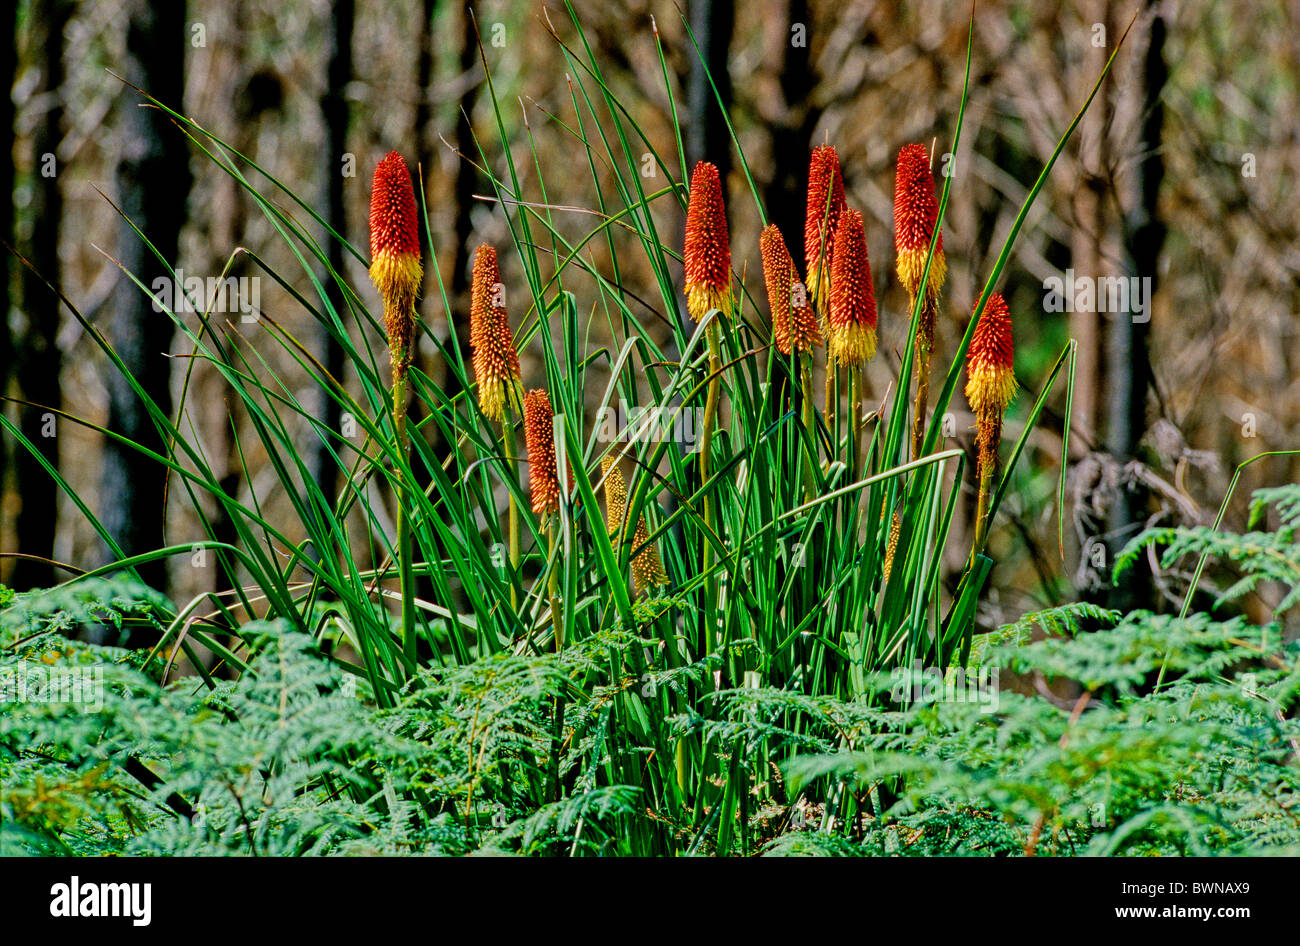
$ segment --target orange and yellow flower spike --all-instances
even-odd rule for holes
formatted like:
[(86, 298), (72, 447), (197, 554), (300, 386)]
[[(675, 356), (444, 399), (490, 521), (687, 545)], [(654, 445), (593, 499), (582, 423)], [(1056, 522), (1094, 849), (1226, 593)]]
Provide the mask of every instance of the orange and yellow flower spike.
[(837, 152), (832, 145), (820, 145), (813, 149), (810, 160), (804, 235), (805, 264), (808, 290), (813, 300), (813, 306), (825, 320), (830, 285), (834, 238), (845, 203), (843, 180)]
[(976, 550), (981, 549), (987, 529), (986, 516), (989, 490), (996, 465), (1004, 412), (1017, 390), (1013, 361), (1014, 353), (1011, 316), (1001, 294), (992, 293), (974, 331), (967, 355), (967, 379), (965, 394), (976, 418), (979, 490), (975, 536)]
[(472, 274), (470, 322), (470, 346), (475, 349), (480, 345), (484, 326), (490, 318), (492, 313), (495, 289), (500, 283), (498, 260), (495, 248), (488, 244), (482, 244), (475, 251)]
[(473, 364), (480, 408), (489, 421), (502, 423), (508, 403), (518, 406), (522, 395), (520, 363), (506, 308), (498, 304), (499, 276), (495, 249), (481, 245), (475, 253), (471, 305), (471, 344), (473, 348)]
[(835, 236), (830, 285), (830, 302), (828, 343), (834, 364), (852, 367), (861, 366), (874, 355), (876, 348), (877, 311), (861, 214), (855, 209), (846, 209), (841, 216)]
[(372, 262), (368, 272), (383, 301), (385, 326), (394, 373), (404, 375), (411, 359), (414, 334), (414, 307), (420, 291), (423, 276), (418, 233), (418, 216), (411, 178), (403, 158), (398, 152), (390, 152), (376, 166), (373, 178), (369, 219)]
[(524, 398), (524, 424), (529, 472), (530, 495), (533, 512), (541, 517), (558, 512), (562, 493), (558, 477), (553, 430), (553, 413), (548, 393), (545, 389), (539, 388), (528, 391)]
[[(710, 310), (718, 310), (726, 317), (730, 317), (733, 303), (731, 284), (731, 257), (722, 188), (717, 168), (712, 163), (700, 161), (693, 170), (689, 195), (684, 244), (685, 293), (690, 317), (699, 324)], [(709, 361), (709, 375), (704, 413), (700, 430), (700, 482), (709, 481), (712, 437), (720, 394), (720, 374), (722, 369), (719, 321), (715, 319), (708, 323), (706, 333)], [(707, 529), (711, 523), (711, 500), (707, 495), (703, 500), (703, 518)], [(707, 572), (713, 549), (706, 541), (701, 562)]]
[[(900, 149), (896, 172), (894, 211), (897, 270), (900, 281), (914, 300), (920, 287), (926, 259), (937, 221), (938, 207), (928, 153), (922, 144), (910, 144)], [(937, 299), (946, 275), (946, 262), (940, 233), (926, 286), (927, 299), (932, 303)]]
[(787, 356), (791, 354), (792, 288), (794, 274), (793, 262), (778, 227), (771, 223), (760, 234), (760, 250), (765, 284), (769, 305), (775, 344), (780, 353)]
[(685, 288), (689, 314), (698, 323), (709, 310), (716, 309), (729, 317), (732, 303), (731, 280), (731, 258), (728, 229), (721, 185), (717, 169), (712, 163), (701, 161), (696, 165), (691, 178), (684, 244)]

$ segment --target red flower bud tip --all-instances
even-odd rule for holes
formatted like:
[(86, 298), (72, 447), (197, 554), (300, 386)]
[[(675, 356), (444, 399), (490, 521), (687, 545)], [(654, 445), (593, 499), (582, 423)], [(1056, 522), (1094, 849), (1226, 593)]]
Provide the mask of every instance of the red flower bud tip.
[(830, 283), (829, 343), (831, 358), (840, 365), (860, 365), (875, 355), (877, 312), (861, 214), (854, 209), (846, 209), (841, 215), (835, 234)]
[(693, 320), (699, 322), (708, 311), (716, 309), (729, 316), (731, 305), (731, 259), (728, 230), (720, 180), (714, 164), (702, 161), (697, 164), (693, 172), (690, 187), (684, 246), (685, 288), (689, 312)]
[(995, 464), (997, 446), (1000, 439), (1003, 413), (1015, 394), (1017, 386), (1014, 374), (1012, 328), (1010, 313), (1002, 296), (995, 292), (990, 297), (974, 331), (967, 355), (967, 381), (965, 393), (977, 421), (977, 440), (980, 470), (991, 470)]
[[(904, 146), (899, 152), (896, 175), (894, 211), (898, 277), (914, 300), (919, 289), (938, 215), (934, 183), (926, 149), (920, 143)], [(936, 300), (946, 275), (946, 263), (940, 232), (927, 283), (927, 298), (932, 303)]]
[(833, 241), (840, 217), (845, 207), (844, 185), (838, 156), (834, 146), (820, 145), (813, 149), (810, 162), (804, 237), (805, 259), (809, 287), (816, 307), (823, 308), (829, 288), (830, 265), (833, 255)]
[(416, 203), (410, 176), (402, 156), (396, 152), (391, 152), (376, 165), (373, 179), (370, 213), (371, 278), (383, 299), (385, 325), (393, 367), (403, 372), (410, 361), (414, 327), (414, 307), (422, 282)]
[(969, 403), (976, 414), (992, 412), (1002, 413), (1014, 396), (1017, 386), (1014, 374), (1012, 326), (1009, 310), (1000, 293), (992, 293), (974, 331), (967, 356), (967, 384), (965, 390)]

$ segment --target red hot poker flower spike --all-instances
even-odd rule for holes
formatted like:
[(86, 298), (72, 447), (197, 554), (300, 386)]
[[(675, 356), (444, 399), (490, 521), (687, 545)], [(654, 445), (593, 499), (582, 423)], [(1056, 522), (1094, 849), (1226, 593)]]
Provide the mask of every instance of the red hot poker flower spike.
[[(632, 540), (634, 549), (644, 547), (639, 553), (633, 556), (631, 565), (635, 590), (639, 593), (655, 586), (667, 584), (667, 577), (657, 549), (652, 545), (647, 545), (650, 534), (643, 514), (638, 520)], [(602, 461), (602, 471), (605, 477), (606, 515), (607, 530), (612, 538), (619, 540), (626, 508), (627, 495), (625, 482), (613, 456), (607, 456)]]
[(833, 240), (845, 203), (843, 180), (837, 152), (833, 146), (821, 145), (813, 149), (810, 162), (804, 237), (806, 271), (815, 306), (822, 309), (825, 305), (833, 254)]
[(774, 336), (777, 348), (784, 355), (791, 354), (791, 334), (793, 262), (778, 227), (771, 223), (762, 232), (760, 238), (760, 248), (765, 284), (768, 298)]
[(830, 285), (829, 343), (831, 357), (840, 365), (860, 365), (875, 354), (877, 316), (875, 299), (861, 215), (857, 210), (846, 209), (841, 216), (835, 236)]
[(521, 374), (517, 351), (504, 302), (504, 288), (500, 282), (497, 253), (490, 245), (480, 245), (476, 250), (473, 271), (471, 299), (471, 345), (473, 349), (473, 367), (478, 390), (479, 407), (489, 420), (501, 423), (508, 400), (518, 405), (522, 397), (520, 382)]
[(503, 419), (508, 400), (518, 406), (521, 389), (521, 371), (516, 347), (505, 308), (492, 306), (485, 313), (478, 346), (474, 349), (473, 364), (479, 399), (480, 409), (489, 420), (500, 423)]
[(809, 351), (816, 345), (820, 345), (822, 340), (817, 317), (805, 288), (802, 283), (795, 282), (793, 291), (794, 299), (792, 306), (790, 344), (794, 352)]
[(993, 469), (1000, 438), (1003, 413), (1014, 396), (1017, 386), (1014, 374), (1012, 324), (1008, 307), (1000, 294), (994, 293), (990, 297), (973, 333), (967, 356), (967, 381), (965, 393), (977, 421), (977, 444), (981, 471)]
[(709, 310), (717, 309), (726, 315), (730, 315), (731, 297), (731, 259), (728, 231), (720, 179), (716, 168), (712, 163), (702, 161), (697, 164), (692, 174), (689, 196), (684, 245), (685, 287), (689, 314), (698, 323)]
[(633, 549), (641, 548), (641, 551), (632, 557), (631, 568), (634, 581), (634, 588), (637, 594), (650, 593), (653, 588), (668, 584), (668, 579), (660, 556), (654, 544), (648, 544), (650, 535), (645, 517), (641, 515), (638, 519), (633, 538)]
[(798, 280), (798, 273), (777, 226), (769, 224), (760, 237), (760, 248), (776, 346), (783, 355), (811, 350), (813, 346), (821, 343), (821, 336), (816, 315), (804, 284)]
[[(894, 211), (898, 277), (913, 299), (918, 292), (938, 214), (934, 182), (930, 169), (928, 153), (922, 144), (912, 144), (903, 147), (899, 153), (896, 174)], [(946, 275), (946, 264), (940, 232), (926, 287), (928, 301), (936, 301)]]
[(470, 343), (472, 347), (480, 346), (484, 326), (487, 322), (494, 304), (495, 287), (500, 283), (498, 260), (495, 248), (487, 244), (482, 244), (475, 251), (472, 275), (470, 322)]
[(972, 409), (976, 414), (992, 412), (1002, 413), (1014, 396), (1017, 386), (1014, 374), (1012, 326), (1009, 310), (1001, 294), (993, 292), (974, 331), (967, 356), (968, 381), (965, 390)]
[(416, 204), (410, 176), (402, 156), (396, 152), (389, 152), (376, 166), (373, 178), (369, 221), (372, 261), (369, 273), (383, 300), (385, 325), (393, 365), (396, 371), (404, 371), (411, 359), (411, 346), (414, 334), (414, 307), (422, 281)]
[(531, 504), (534, 513), (540, 516), (558, 512), (562, 493), (558, 477), (553, 430), (553, 412), (546, 389), (537, 388), (528, 392), (524, 399), (524, 423), (529, 472)]
[(601, 467), (604, 478), (604, 489), (606, 501), (606, 523), (607, 531), (610, 536), (616, 536), (622, 527), (626, 506), (627, 497), (625, 480), (616, 464), (616, 458), (611, 455), (602, 459)]

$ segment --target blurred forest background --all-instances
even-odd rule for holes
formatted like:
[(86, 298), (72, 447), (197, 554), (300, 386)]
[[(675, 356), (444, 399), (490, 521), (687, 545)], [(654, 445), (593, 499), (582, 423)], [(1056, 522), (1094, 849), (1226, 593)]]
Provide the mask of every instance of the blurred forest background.
[[(863, 211), (880, 307), (880, 352), (869, 370), (875, 396), (888, 392), (904, 343), (906, 295), (893, 273), (893, 160), (904, 143), (934, 144), (936, 173), (954, 178), (943, 235), (949, 268), (935, 363), (944, 367), (1026, 192), (1131, 20), (1133, 25), (1115, 68), (1029, 217), (1002, 285), (1015, 321), (1020, 400), (1007, 419), (1010, 437), (1068, 337), (1080, 342), (1063, 555), (1057, 550), (1055, 492), (1065, 400), (1062, 386), (994, 533), (995, 573), (983, 625), (1014, 619), (1030, 608), (1082, 597), (1116, 606), (1157, 603), (1186, 585), (1153, 568), (1126, 588), (1110, 587), (1114, 551), (1146, 524), (1210, 524), (1236, 464), (1262, 451), (1300, 446), (1298, 281), (1300, 266), (1300, 3), (1194, 0), (979, 2), (968, 112), (959, 153), (947, 156), (962, 85), (969, 8), (962, 3), (795, 0), (573, 1), (615, 91), (664, 157), (677, 149), (653, 31), (663, 40), (688, 159), (717, 162), (726, 181), (735, 269), (762, 300), (757, 214), (730, 137), (682, 20), (691, 21), (766, 206), (799, 260), (809, 148), (829, 140), (842, 158), (848, 202)], [(547, 179), (522, 181), (527, 198), (580, 209), (597, 205), (587, 176), (567, 172), (579, 153), (568, 130), (574, 112), (560, 43), (579, 42), (563, 2), (313, 1), (22, 0), (0, 16), (0, 123), (14, 131), (0, 158), (0, 224), (7, 244), (0, 330), (2, 410), (42, 452), (38, 459), (7, 435), (0, 456), (0, 582), (22, 589), (49, 585), (107, 560), (107, 548), (44, 467), (55, 467), (130, 553), (189, 541), (200, 529), (178, 502), (167, 507), (162, 469), (53, 411), (63, 411), (162, 449), (138, 400), (66, 309), (52, 285), (110, 338), (140, 384), (183, 419), (225, 477), (227, 492), (276, 510), (275, 475), (235, 449), (241, 418), (217, 375), (198, 364), (182, 404), (186, 348), (117, 263), (150, 284), (161, 272), (115, 204), (187, 275), (217, 276), (242, 246), (312, 295), (311, 283), (248, 196), (131, 87), (135, 84), (192, 117), (305, 198), (367, 257), (367, 208), (372, 166), (390, 148), (420, 167), (438, 265), (452, 308), (445, 311), (432, 269), (420, 309), (427, 333), (466, 338), (470, 255), (480, 241), (502, 248), (503, 281), (525, 300), (504, 217), (477, 163), (505, 169), (484, 75), (487, 60), (519, 167), (535, 172), (524, 123), (531, 129)], [(1048, 311), (1044, 281), (1070, 269), (1078, 276), (1151, 278), (1150, 320)], [(246, 254), (237, 254), (230, 275), (260, 276), (260, 308), (331, 366), (342, 360), (299, 304)], [(181, 603), (229, 580), (181, 555), (146, 572), (145, 578)], [(1297, 481), (1300, 461), (1286, 456), (1252, 465), (1238, 490)], [(336, 245), (333, 260), (377, 312), (364, 267)], [(679, 242), (683, 220), (675, 202), (658, 201), (659, 232)], [(336, 473), (306, 429), (301, 446), (320, 478)], [(299, 377), (277, 346), (264, 345), (268, 371)], [(227, 316), (253, 352), (264, 328)], [(629, 291), (652, 284), (648, 266), (621, 272)], [(558, 213), (576, 238), (594, 226), (589, 215)], [(438, 380), (442, 367), (425, 337), (420, 368)], [(970, 449), (972, 418), (956, 415), (953, 436)], [(609, 273), (608, 247), (593, 240), (590, 262)], [(659, 188), (682, 174), (647, 162)], [(619, 346), (596, 321), (590, 344)], [(1243, 526), (1244, 498), (1227, 520)]]

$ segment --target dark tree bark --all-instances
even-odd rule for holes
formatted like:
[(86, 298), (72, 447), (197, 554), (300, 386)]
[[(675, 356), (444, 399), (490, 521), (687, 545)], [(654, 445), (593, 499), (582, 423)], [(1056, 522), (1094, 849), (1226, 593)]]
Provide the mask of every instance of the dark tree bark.
[[(345, 95), (346, 86), (353, 74), (352, 42), (355, 14), (354, 0), (338, 0), (332, 7), (331, 37), (326, 90), (320, 104), (328, 136), (327, 221), (336, 233), (347, 235), (347, 210), (344, 178), (342, 174), (342, 157), (348, 150), (349, 110)], [(317, 448), (313, 464), (313, 473), (318, 486), (329, 501), (336, 495), (339, 471), (328, 444), (323, 442)], [(321, 328), (323, 364), (331, 377), (341, 381), (345, 368), (345, 354), (342, 346), (325, 326)], [(341, 406), (334, 397), (322, 391), (323, 404), (322, 423), (333, 437), (341, 428)], [(328, 258), (331, 269), (341, 275), (345, 270), (345, 252), (341, 242), (331, 237), (328, 241)], [(348, 306), (334, 280), (328, 279), (326, 285), (331, 304), (342, 320)]]
[[(414, 135), (416, 146), (417, 181), (427, 192), (435, 163), (438, 137), (434, 122), (433, 91), (435, 68), (433, 23), (438, 7), (438, 0), (422, 0), (418, 37), (417, 94)], [(432, 481), (430, 466), (423, 460), (425, 449), (435, 458), (443, 452), (445, 444), (437, 425), (425, 423), (429, 413), (419, 397), (413, 399), (408, 409), (410, 427), (414, 440), (410, 458), (413, 476), (420, 488), (427, 490)], [(461, 200), (458, 192), (456, 211), (457, 236), (450, 296), (453, 305), (460, 305), (466, 297), (468, 285), (461, 273), (466, 257), (465, 245), (469, 234), (460, 235), (461, 218), (468, 220), (470, 199)], [(416, 361), (435, 384), (453, 396), (457, 387), (443, 359), (436, 357)], [(462, 12), (462, 36), (466, 36), (459, 55), (463, 63), (466, 49), (470, 51), (472, 68), (475, 49), (473, 22), (467, 5)], [(424, 300), (428, 299), (439, 278), (437, 258), (430, 258), (425, 268)], [(429, 597), (434, 595), (433, 581), (428, 575), (417, 577), (417, 595)], [(463, 319), (448, 318), (448, 346), (457, 344), (457, 331)], [(419, 552), (429, 558), (441, 555), (441, 550), (422, 548)], [(471, 110), (475, 90), (469, 87), (464, 93), (469, 99)], [(425, 300), (423, 312), (429, 311)], [(425, 325), (435, 324), (426, 319)]]
[[(33, 226), (26, 255), (32, 266), (23, 268), (22, 291), (26, 330), (20, 341), (15, 374), (23, 401), (20, 426), (25, 436), (51, 465), (58, 467), (58, 428), (53, 412), (61, 408), (60, 355), (57, 344), (61, 302), (45, 283), (60, 284), (58, 247), (62, 208), (57, 150), (63, 129), (64, 33), (73, 8), (67, 0), (42, 0), (32, 5), (32, 52), (45, 60), (40, 94), (48, 98), (48, 107), (36, 130), (33, 146), (32, 202), (25, 211)], [(15, 455), (16, 487), (22, 504), (16, 520), (18, 547), (25, 557), (16, 561), (12, 580), (18, 589), (47, 586), (54, 583), (53, 567), (47, 561), (52, 558), (57, 510), (57, 486), (38, 458), (20, 446)]]
[[(418, 99), (415, 114), (416, 159), (419, 179), (428, 197), (431, 175), (437, 159), (438, 135), (434, 120), (433, 87), (436, 79), (435, 70), (433, 21), (438, 9), (438, 0), (423, 0), (420, 25), (417, 76)], [(466, 263), (468, 231), (461, 233), (462, 217), (467, 224), (472, 196), (463, 198), (459, 189), (459, 176), (468, 165), (463, 162), (458, 170), (457, 187), (455, 260), (450, 287), (450, 299), (456, 307), (465, 302), (468, 283), (462, 271)], [(423, 423), (428, 417), (423, 403), (417, 398), (410, 407), (412, 426), (418, 428), (433, 452), (440, 453), (445, 446), (437, 425)], [(433, 382), (454, 395), (454, 385), (443, 358), (421, 360), (421, 365)], [(438, 260), (429, 259), (425, 268), (424, 312), (428, 313), (428, 303), (437, 301)], [(413, 472), (422, 487), (429, 486), (432, 477), (417, 451), (412, 454)], [(475, 49), (472, 22), (467, 13), (462, 13), (468, 48), (472, 56)], [(454, 344), (461, 319), (448, 318), (449, 344)], [(471, 88), (464, 93), (472, 110), (475, 90)], [(426, 318), (425, 325), (439, 324)], [(466, 47), (462, 46), (461, 61)]]
[[(455, 223), (456, 246), (451, 283), (452, 292), (457, 299), (466, 298), (470, 287), (469, 263), (470, 239), (472, 232), (471, 210), (475, 202), (473, 198), (477, 172), (469, 161), (458, 162), (455, 183), (456, 216)], [(473, 134), (472, 117), (478, 99), (479, 83), (466, 81), (457, 108), (456, 145), (461, 153), (471, 158), (478, 159)], [(462, 77), (467, 77), (478, 68), (478, 38), (474, 23), (467, 8), (462, 15), (463, 33), (459, 64)]]
[[(0, 127), (9, 143), (0, 149), (0, 239), (12, 247), (14, 239), (14, 177), (13, 140), (15, 133), (15, 113), (11, 94), (2, 94), (0, 98)], [(6, 248), (0, 264), (0, 396), (8, 394), (8, 382), (14, 360), (13, 342), (9, 322), (11, 303), (10, 287), (11, 255)], [(16, 20), (17, 7), (0, 16), (0, 88), (12, 90), (17, 68)], [(0, 439), (0, 499), (4, 496), (7, 481), (9, 437)], [(0, 581), (4, 580), (4, 562), (0, 559)], [(7, 411), (8, 404), (0, 399), (0, 411)]]
[[(727, 195), (727, 184), (731, 167), (731, 139), (723, 115), (729, 112), (733, 98), (728, 59), (730, 43), (734, 29), (734, 9), (732, 0), (691, 0), (688, 7), (689, 24), (696, 44), (691, 48), (687, 81), (687, 114), (683, 142), (690, 174), (698, 161), (707, 160), (717, 167), (726, 205), (731, 206)], [(683, 311), (681, 316), (688, 336), (696, 330), (695, 322)]]
[[(1135, 201), (1124, 221), (1124, 244), (1133, 276), (1151, 278), (1152, 295), (1156, 289), (1158, 261), (1168, 229), (1159, 215), (1158, 198), (1165, 171), (1161, 149), (1164, 115), (1161, 93), (1169, 76), (1163, 53), (1166, 33), (1164, 17), (1157, 15), (1152, 21), (1144, 64), (1142, 137), (1139, 147), (1143, 153), (1135, 188)], [(1111, 348), (1110, 389), (1112, 394), (1109, 414), (1108, 447), (1121, 459), (1133, 458), (1146, 428), (1145, 408), (1150, 378), (1150, 366), (1147, 339), (1149, 323), (1119, 318), (1114, 325)], [(1148, 1), (1148, 8), (1157, 7), (1156, 3)]]
[[(1104, 258), (1105, 214), (1104, 198), (1107, 182), (1103, 173), (1103, 158), (1113, 109), (1108, 88), (1096, 97), (1083, 119), (1077, 135), (1077, 182), (1073, 183), (1073, 230), (1071, 240), (1071, 265), (1078, 276), (1091, 279), (1100, 276)], [(1097, 312), (1076, 311), (1070, 315), (1070, 334), (1077, 344), (1072, 424), (1094, 443), (1100, 443), (1105, 379), (1103, 375), (1103, 324)], [(1101, 71), (1109, 54), (1109, 47), (1088, 43), (1069, 86), (1087, 88)], [(1082, 22), (1103, 24), (1107, 38), (1114, 34), (1106, 0), (1085, 0), (1080, 4), (1079, 15)]]
[(432, 119), (433, 110), (432, 87), (435, 66), (434, 51), (433, 21), (438, 5), (438, 0), (422, 0), (418, 35), (417, 84), (417, 98), (415, 114), (415, 129), (417, 173), (427, 189), (430, 175), (434, 164), (436, 135)]
[(691, 0), (688, 9), (690, 26), (699, 49), (698, 57), (692, 47), (687, 90), (689, 123), (685, 140), (685, 148), (690, 166), (701, 160), (708, 160), (716, 165), (725, 190), (731, 166), (731, 138), (722, 114), (730, 108), (733, 96), (729, 67), (729, 49), (734, 29), (734, 0)]
[[(811, 14), (806, 0), (789, 0), (787, 22), (784, 26), (783, 59), (779, 72), (784, 102), (784, 117), (771, 123), (773, 175), (764, 196), (771, 223), (778, 225), (795, 260), (803, 261), (802, 239), (809, 157), (813, 143), (810, 139), (823, 112), (810, 101), (820, 77), (814, 73), (810, 54)], [(792, 29), (797, 23), (803, 26), (800, 45), (795, 45)]]
[[(219, 113), (223, 127), (231, 128), (232, 142), (239, 152), (254, 158), (258, 124), (265, 113), (277, 114), (283, 100), (277, 77), (264, 71), (250, 73), (246, 37), (252, 32), (247, 9), (237, 5), (230, 13), (233, 29), (222, 50), (229, 70), (229, 77), (223, 87), (224, 110)], [(214, 267), (224, 267), (232, 250), (243, 241), (247, 223), (248, 202), (242, 188), (234, 180), (223, 175), (216, 180), (217, 206), (224, 208), (222, 213), (209, 216), (205, 221), (215, 253), (209, 260)], [(221, 474), (218, 484), (224, 495), (238, 499), (243, 475), (243, 469), (235, 433), (245, 414), (237, 395), (221, 380), (224, 410), (212, 423), (213, 455), (221, 458)], [(239, 581), (237, 560), (226, 552), (214, 555), (219, 566), (213, 574), (213, 591), (235, 588)], [(215, 540), (225, 545), (238, 546), (241, 540), (233, 521), (223, 505), (213, 512), (212, 533)], [(246, 257), (240, 256), (233, 261), (230, 272), (236, 278), (248, 275)], [(215, 668), (218, 674), (231, 670), (223, 664)]]
[[(1157, 207), (1165, 170), (1161, 147), (1164, 113), (1161, 95), (1169, 76), (1164, 54), (1166, 25), (1157, 0), (1147, 0), (1146, 7), (1153, 13), (1143, 65), (1143, 80), (1140, 87), (1142, 124), (1141, 140), (1137, 146), (1141, 154), (1131, 205), (1123, 221), (1123, 244), (1131, 275), (1151, 279), (1147, 315), (1158, 283), (1158, 260), (1168, 232)], [(1106, 444), (1110, 453), (1122, 464), (1136, 458), (1146, 427), (1146, 406), (1151, 372), (1148, 345), (1149, 323), (1121, 315), (1111, 321), (1106, 375), (1109, 395)], [(1144, 523), (1145, 492), (1125, 489), (1112, 509), (1108, 530), (1114, 546), (1110, 560)], [(1109, 607), (1128, 610), (1149, 599), (1142, 591), (1147, 578), (1135, 568), (1113, 590)]]
[[(128, 90), (122, 101), (118, 136), (123, 148), (117, 171), (121, 209), (175, 267), (191, 179), (185, 140), (158, 109), (139, 107), (136, 95)], [(103, 524), (128, 556), (156, 549), (164, 545), (166, 469), (136, 451), (107, 440), (104, 451), (102, 485)], [(117, 283), (107, 308), (111, 315), (106, 334), (127, 368), (162, 414), (172, 414), (170, 351), (175, 327), (168, 314), (154, 311), (152, 300), (124, 277)], [(184, 2), (153, 4), (136, 0), (128, 18), (125, 79), (177, 107), (183, 83), (187, 35)], [(109, 372), (109, 429), (156, 451), (167, 449), (145, 406), (118, 372)], [(172, 277), (125, 222), (119, 229), (117, 256), (124, 266), (150, 287), (159, 276)], [(166, 564), (160, 559), (137, 569), (148, 585), (166, 590)]]

